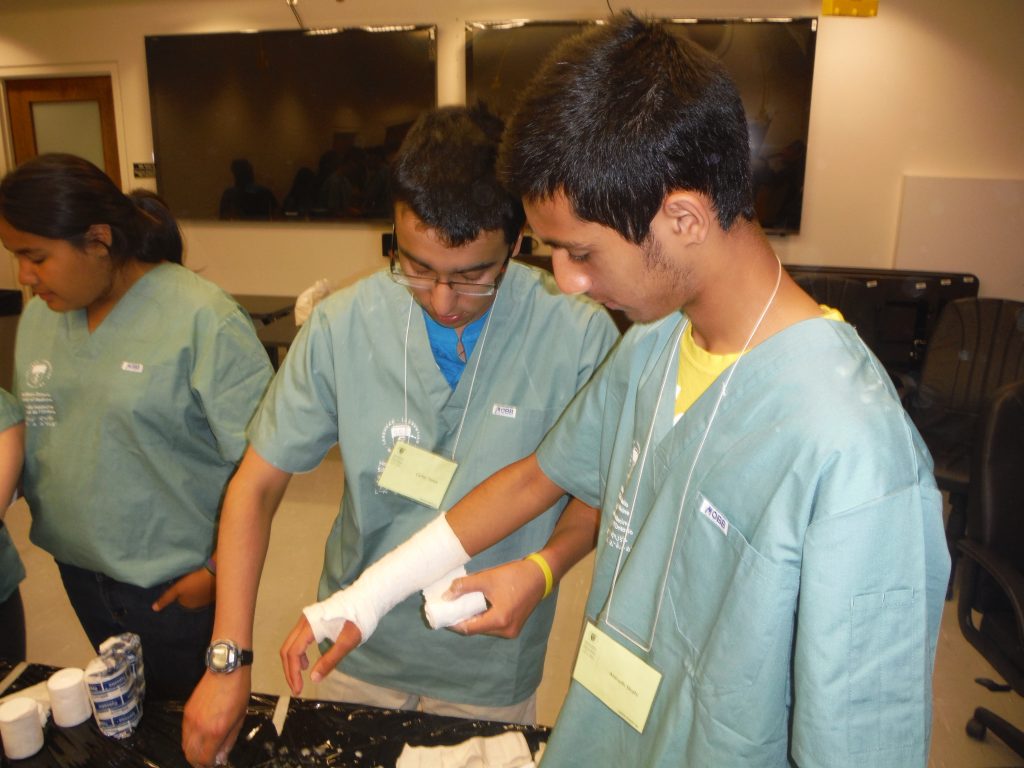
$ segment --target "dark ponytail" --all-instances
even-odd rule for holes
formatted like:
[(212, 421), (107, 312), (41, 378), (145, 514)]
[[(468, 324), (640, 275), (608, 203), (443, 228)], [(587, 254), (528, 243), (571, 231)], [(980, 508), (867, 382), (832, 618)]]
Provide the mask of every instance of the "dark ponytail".
[(111, 228), (111, 241), (108, 250), (114, 264), (120, 266), (131, 260), (149, 262), (170, 261), (181, 262), (181, 235), (171, 214), (156, 196), (141, 195), (147, 200), (140, 203), (135, 192), (131, 198), (122, 193), (106, 174), (90, 162), (74, 155), (53, 153), (41, 155), (22, 164), (0, 181), (0, 216), (15, 229), (47, 238), (64, 240), (81, 249), (87, 245), (89, 228), (103, 223)]
[(157, 193), (144, 189), (136, 189), (129, 194), (129, 198), (147, 220), (138, 259), (144, 262), (157, 263), (164, 261), (181, 264), (183, 253), (183, 241), (179, 227), (164, 200)]

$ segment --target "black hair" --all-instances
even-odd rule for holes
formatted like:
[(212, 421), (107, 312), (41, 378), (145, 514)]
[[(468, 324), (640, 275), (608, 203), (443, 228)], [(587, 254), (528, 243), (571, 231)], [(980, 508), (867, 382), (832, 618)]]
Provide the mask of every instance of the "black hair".
[(124, 194), (104, 172), (85, 159), (70, 154), (50, 153), (28, 160), (6, 175), (0, 183), (0, 215), (15, 229), (48, 238), (64, 240), (81, 249), (89, 242), (88, 232), (93, 225), (106, 224), (111, 230), (111, 242), (107, 250), (114, 264), (120, 266), (131, 260), (154, 263), (166, 260), (181, 263), (181, 236), (173, 216), (157, 195), (138, 191), (129, 196)]
[(481, 107), (443, 107), (424, 114), (411, 126), (390, 169), (392, 203), (403, 202), (427, 225), (438, 232), (447, 245), (457, 247), (477, 239), (484, 231), (503, 230), (507, 244), (512, 244), (518, 238), (525, 220), (521, 201), (500, 183), (496, 174), (495, 165), (503, 123)]
[(155, 220), (155, 226), (146, 227), (143, 234), (144, 238), (142, 250), (149, 258), (143, 260), (154, 262), (166, 261), (181, 264), (183, 260), (183, 241), (180, 229), (165, 200), (155, 192), (140, 188), (131, 191), (128, 196), (136, 206)]
[(521, 96), (504, 136), (498, 170), (508, 187), (528, 200), (546, 200), (562, 189), (580, 218), (610, 227), (631, 243), (641, 244), (665, 195), (676, 190), (698, 191), (710, 198), (722, 229), (728, 230), (738, 215), (752, 221), (754, 214), (746, 117), (737, 89), (724, 67), (695, 44), (674, 38), (665, 28), (626, 12), (615, 16), (608, 22), (567, 40), (553, 50)]

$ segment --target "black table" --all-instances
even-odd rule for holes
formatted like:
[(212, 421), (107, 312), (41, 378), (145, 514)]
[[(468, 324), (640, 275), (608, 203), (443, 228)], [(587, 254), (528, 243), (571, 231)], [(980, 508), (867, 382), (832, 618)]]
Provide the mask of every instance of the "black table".
[[(282, 733), (278, 737), (272, 719), (279, 697), (254, 693), (250, 698), (246, 718), (229, 763), (236, 768), (293, 768), (312, 766), (367, 768), (391, 768), (407, 743), (414, 746), (454, 745), (476, 736), (492, 736), (508, 731), (521, 731), (533, 752), (548, 738), (549, 728), (465, 719), (307, 699), (290, 699)], [(146, 701), (142, 722), (131, 737), (119, 741), (101, 735), (92, 718), (73, 728), (59, 728), (48, 720), (43, 750), (31, 758), (13, 762), (0, 756), (0, 765), (8, 768), (189, 768), (180, 748), (183, 703)], [(44, 681), (59, 668), (30, 663), (8, 688), (0, 692), (4, 696)]]

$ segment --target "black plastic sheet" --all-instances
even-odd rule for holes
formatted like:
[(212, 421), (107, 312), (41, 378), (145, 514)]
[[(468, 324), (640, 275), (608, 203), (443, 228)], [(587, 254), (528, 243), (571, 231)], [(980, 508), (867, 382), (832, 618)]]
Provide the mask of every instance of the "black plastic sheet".
[(508, 731), (523, 732), (532, 752), (547, 739), (548, 728), (484, 721), (477, 721), (397, 710), (390, 710), (341, 703), (292, 698), (274, 762), (261, 764), (278, 768), (296, 768), (300, 766), (344, 766), (354, 768), (391, 768), (407, 743), (413, 746), (455, 745), (475, 736), (492, 736)]
[[(335, 768), (392, 768), (405, 745), (422, 746), (454, 745), (476, 736), (493, 736), (510, 730), (523, 733), (532, 752), (548, 739), (548, 728), (456, 718), (308, 699), (291, 699), (282, 734), (278, 736), (271, 720), (279, 697), (255, 693), (250, 698), (246, 719), (230, 758), (230, 765), (239, 768), (290, 768), (328, 766)], [(92, 718), (73, 728), (58, 728), (48, 720), (43, 751), (32, 757), (14, 762), (0, 756), (2, 768), (188, 768), (180, 747), (183, 703), (145, 700), (142, 722), (130, 738), (118, 740), (102, 736)], [(47, 679), (59, 668), (30, 664), (3, 695), (22, 690)]]
[(34, 664), (29, 664), (13, 682), (2, 692), (5, 697), (45, 681), (60, 668)]

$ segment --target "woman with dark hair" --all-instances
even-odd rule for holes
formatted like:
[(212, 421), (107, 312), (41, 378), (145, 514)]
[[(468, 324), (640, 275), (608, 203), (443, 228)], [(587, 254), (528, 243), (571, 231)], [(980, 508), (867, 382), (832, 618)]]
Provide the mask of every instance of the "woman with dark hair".
[(94, 647), (111, 635), (132, 631), (141, 636), (148, 695), (185, 699), (204, 671), (204, 656), (212, 628), (214, 531), (221, 495), (246, 445), (244, 430), (271, 376), (270, 363), (245, 312), (218, 288), (182, 266), (182, 240), (176, 222), (158, 197), (146, 191), (125, 195), (97, 167), (75, 156), (50, 154), (26, 162), (0, 181), (0, 239), (18, 260), (19, 281), (35, 294), (23, 311), (17, 333), (15, 389), (25, 410), (26, 452), (23, 488), (32, 513), (31, 540), (55, 556), (69, 599)]

